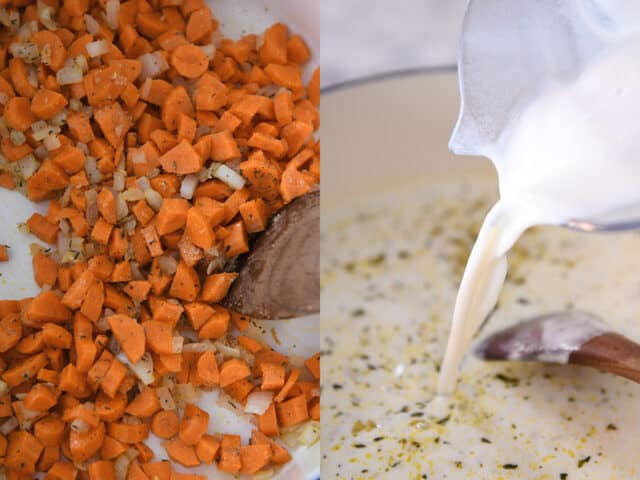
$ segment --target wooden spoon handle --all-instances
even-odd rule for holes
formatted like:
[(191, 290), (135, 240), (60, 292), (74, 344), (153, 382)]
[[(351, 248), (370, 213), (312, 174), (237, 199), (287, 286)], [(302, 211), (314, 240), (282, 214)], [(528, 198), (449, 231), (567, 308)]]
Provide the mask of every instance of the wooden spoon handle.
[(592, 367), (602, 371), (611, 373), (626, 378), (640, 384), (640, 345), (619, 334), (608, 332), (592, 338), (582, 345), (578, 350), (573, 352), (569, 358), (569, 363), (574, 364)]

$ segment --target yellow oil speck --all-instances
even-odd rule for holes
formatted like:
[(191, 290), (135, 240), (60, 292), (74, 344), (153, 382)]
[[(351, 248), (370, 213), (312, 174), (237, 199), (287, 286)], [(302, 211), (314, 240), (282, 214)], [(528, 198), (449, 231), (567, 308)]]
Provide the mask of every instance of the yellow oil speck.
[(332, 447), (332, 451), (339, 451), (341, 449), (341, 445), (340, 444), (336, 444)]
[(543, 462), (548, 462), (556, 458), (556, 455), (552, 454), (544, 457), (542, 459)]

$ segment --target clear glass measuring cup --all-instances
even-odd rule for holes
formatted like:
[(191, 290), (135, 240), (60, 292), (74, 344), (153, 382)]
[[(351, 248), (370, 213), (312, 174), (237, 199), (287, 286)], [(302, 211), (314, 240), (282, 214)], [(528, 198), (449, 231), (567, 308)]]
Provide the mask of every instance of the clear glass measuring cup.
[[(450, 149), (456, 154), (487, 155), (508, 124), (543, 87), (554, 81), (569, 81), (578, 76), (595, 56), (630, 34), (640, 33), (640, 2), (633, 0), (470, 0), (465, 15), (459, 49), (458, 70), (461, 98), (460, 113), (449, 144)], [(584, 231), (640, 229), (640, 220), (640, 212), (633, 213), (626, 211), (604, 219), (571, 221), (567, 226)]]

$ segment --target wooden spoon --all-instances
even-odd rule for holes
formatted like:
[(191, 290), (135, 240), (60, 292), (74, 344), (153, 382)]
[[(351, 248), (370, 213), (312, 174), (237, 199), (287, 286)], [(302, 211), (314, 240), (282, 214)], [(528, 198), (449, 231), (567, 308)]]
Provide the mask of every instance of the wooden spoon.
[(319, 311), (319, 241), (320, 195), (318, 190), (298, 198), (286, 206), (274, 217), (265, 231), (255, 241), (250, 252), (240, 262), (239, 274), (223, 303), (229, 308), (254, 318), (265, 319), (281, 319), (305, 316)]
[(533, 318), (493, 334), (482, 341), (475, 349), (475, 354), (481, 358), (491, 360), (533, 361), (586, 366), (627, 378), (640, 384), (640, 345), (624, 336), (614, 332), (598, 317), (589, 313), (572, 311), (552, 313)]

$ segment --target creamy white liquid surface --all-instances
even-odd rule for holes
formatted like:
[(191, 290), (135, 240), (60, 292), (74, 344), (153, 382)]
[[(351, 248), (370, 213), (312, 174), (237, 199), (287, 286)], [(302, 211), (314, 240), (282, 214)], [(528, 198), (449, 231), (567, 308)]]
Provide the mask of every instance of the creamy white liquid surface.
[[(558, 480), (563, 472), (569, 480), (626, 480), (640, 478), (637, 441), (640, 436), (638, 417), (639, 384), (583, 367), (516, 362), (486, 362), (468, 354), (445, 415), (433, 421), (426, 417), (426, 403), (433, 398), (450, 327), (451, 311), (465, 264), (484, 217), (496, 199), (495, 179), (480, 177), (465, 181), (454, 175), (444, 179), (423, 178), (418, 185), (404, 185), (358, 196), (333, 208), (323, 206), (321, 255), (322, 315), (322, 478), (341, 479), (435, 479), (458, 480)], [(640, 340), (640, 234), (588, 235), (553, 226), (528, 230), (508, 254), (509, 270), (496, 310), (474, 341), (526, 318), (552, 311), (571, 309), (593, 312), (605, 321), (611, 329)]]
[(494, 161), (498, 174), (500, 198), (486, 217), (468, 261), (456, 299), (450, 335), (437, 387), (438, 398), (429, 406), (432, 416), (441, 416), (447, 404), (446, 398), (454, 392), (461, 362), (477, 329), (496, 304), (507, 271), (506, 254), (524, 231), (535, 225), (562, 224), (572, 220), (587, 220), (640, 204), (640, 124), (637, 119), (640, 102), (640, 37), (633, 37), (596, 60), (575, 80), (566, 84), (550, 85), (534, 99), (501, 137), (498, 145), (487, 147), (483, 153)]

